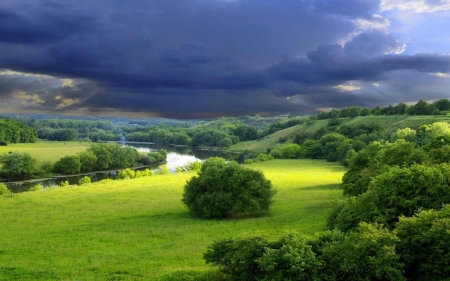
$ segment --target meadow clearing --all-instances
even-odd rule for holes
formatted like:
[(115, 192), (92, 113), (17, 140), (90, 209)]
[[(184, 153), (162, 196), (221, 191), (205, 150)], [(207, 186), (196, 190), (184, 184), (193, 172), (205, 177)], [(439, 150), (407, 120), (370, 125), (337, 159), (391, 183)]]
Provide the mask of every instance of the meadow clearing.
[(196, 277), (216, 270), (204, 262), (202, 257), (207, 247), (215, 240), (242, 235), (265, 234), (270, 239), (275, 239), (289, 231), (300, 231), (311, 235), (325, 228), (325, 218), (329, 202), (342, 196), (342, 191), (339, 187), (345, 168), (338, 164), (317, 160), (275, 160), (251, 164), (246, 167), (262, 170), (267, 178), (271, 180), (278, 192), (275, 196), (272, 209), (266, 214), (221, 220), (202, 220), (190, 217), (181, 200), (184, 183), (196, 173), (190, 172), (126, 180), (106, 181), (80, 186), (72, 186), (11, 195), (0, 196), (0, 280), (196, 280)]
[(39, 139), (36, 143), (20, 143), (8, 144), (8, 146), (0, 146), (0, 155), (10, 152), (19, 152), (28, 153), (40, 163), (49, 161), (53, 163), (59, 160), (61, 157), (69, 155), (74, 155), (80, 152), (84, 151), (90, 146), (90, 142), (84, 142), (66, 141), (68, 142), (60, 141), (51, 141)]

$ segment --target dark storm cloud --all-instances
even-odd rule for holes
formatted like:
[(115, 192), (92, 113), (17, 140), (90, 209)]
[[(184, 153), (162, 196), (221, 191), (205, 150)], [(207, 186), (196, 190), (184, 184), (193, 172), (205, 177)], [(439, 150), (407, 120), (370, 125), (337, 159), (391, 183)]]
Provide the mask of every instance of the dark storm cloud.
[[(258, 113), (275, 114), (286, 112), (301, 113), (312, 113), (315, 107), (339, 105), (350, 102), (365, 104), (383, 101), (389, 98), (373, 86), (362, 85), (336, 88), (340, 84), (389, 81), (389, 73), (398, 71), (435, 72), (448, 72), (448, 57), (426, 54), (407, 56), (400, 54), (405, 46), (396, 40), (395, 35), (376, 28), (386, 26), (386, 19), (376, 15), (380, 5), (380, 0), (287, 0), (283, 1), (263, 0), (221, 0), (99, 1), (81, 0), (64, 5), (60, 2), (32, 0), (4, 0), (0, 6), (0, 68), (23, 72), (25, 76), (11, 75), (4, 79), (0, 76), (0, 97), (16, 97), (14, 104), (26, 101), (28, 107), (45, 110), (74, 110), (80, 107), (89, 112), (108, 110), (120, 112), (149, 112), (178, 117)], [(368, 89), (344, 94), (343, 89), (358, 89), (364, 86)], [(40, 79), (27, 74), (44, 74)], [(63, 82), (61, 78), (71, 79), (71, 83)]]
[(401, 70), (415, 70), (421, 72), (441, 72), (445, 73), (450, 71), (450, 56), (446, 55), (428, 54), (406, 55), (394, 54), (402, 47), (391, 34), (375, 30), (371, 32), (361, 34), (357, 36), (343, 46), (336, 44), (322, 45), (307, 53), (307, 57), (294, 60), (289, 60), (283, 61), (268, 70), (276, 79), (292, 81), (305, 84), (318, 85), (334, 85), (348, 81), (358, 80), (373, 81), (379, 80), (381, 76), (390, 71)]

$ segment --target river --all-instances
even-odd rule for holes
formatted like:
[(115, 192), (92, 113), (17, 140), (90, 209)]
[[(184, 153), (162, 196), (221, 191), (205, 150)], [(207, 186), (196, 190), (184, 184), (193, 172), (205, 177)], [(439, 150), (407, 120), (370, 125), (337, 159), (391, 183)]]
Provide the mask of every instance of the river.
[[(228, 160), (234, 160), (241, 163), (247, 158), (244, 154), (232, 152), (201, 149), (190, 147), (167, 146), (163, 146), (155, 144), (130, 142), (121, 142), (122, 145), (134, 147), (138, 151), (143, 153), (152, 151), (156, 151), (162, 148), (168, 151), (166, 161), (166, 165), (173, 174), (175, 171), (176, 167), (185, 165), (189, 162), (205, 160), (210, 157), (222, 157)], [(9, 182), (4, 182), (13, 193), (18, 193), (23, 192), (38, 184), (42, 185), (45, 188), (54, 187), (67, 180), (71, 186), (78, 184), (80, 179), (86, 175), (90, 177), (92, 182), (99, 181), (105, 179), (116, 179), (118, 172), (117, 170), (112, 170), (110, 171), (102, 171), (79, 175), (63, 176), (25, 181)], [(157, 169), (159, 165), (151, 165), (153, 166), (138, 168), (139, 169), (149, 168), (153, 170)]]

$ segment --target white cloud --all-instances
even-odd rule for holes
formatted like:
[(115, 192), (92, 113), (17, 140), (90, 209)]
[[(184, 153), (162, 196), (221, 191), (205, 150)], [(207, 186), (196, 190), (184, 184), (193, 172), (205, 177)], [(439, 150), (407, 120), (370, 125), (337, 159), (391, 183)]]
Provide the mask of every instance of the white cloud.
[(443, 78), (450, 78), (450, 74), (445, 73), (441, 73), (440, 72), (436, 73), (431, 73), (432, 75)]
[(417, 13), (428, 13), (440, 11), (450, 10), (450, 0), (442, 0), (438, 1), (422, 0), (382, 0), (380, 6), (382, 11), (393, 10), (393, 9), (404, 10), (411, 10)]

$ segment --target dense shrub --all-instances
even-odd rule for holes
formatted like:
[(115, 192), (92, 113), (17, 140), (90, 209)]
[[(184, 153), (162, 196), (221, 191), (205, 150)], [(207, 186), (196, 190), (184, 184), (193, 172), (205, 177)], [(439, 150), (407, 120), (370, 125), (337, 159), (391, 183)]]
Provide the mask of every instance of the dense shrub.
[(154, 171), (155, 175), (161, 175), (170, 174), (170, 172), (169, 168), (165, 165), (161, 165)]
[(272, 197), (275, 193), (270, 181), (265, 178), (262, 172), (249, 169), (242, 166), (234, 162), (227, 163), (223, 158), (210, 158), (204, 162), (198, 175), (189, 180), (185, 186), (182, 201), (188, 208), (191, 214), (200, 218), (221, 218), (241, 214), (263, 211), (267, 211), (272, 203)]
[(80, 178), (79, 183), (79, 185), (83, 185), (88, 184), (92, 182), (90, 177), (89, 176), (85, 176), (82, 178)]
[(321, 257), (324, 267), (322, 268), (323, 280), (348, 281), (360, 281), (383, 280), (402, 281), (407, 279), (402, 276), (403, 265), (399, 260), (399, 256), (395, 247), (398, 242), (398, 238), (393, 234), (379, 225), (362, 223), (353, 231), (344, 237), (343, 241), (335, 242), (324, 246), (321, 250)]
[(10, 194), (11, 191), (8, 188), (5, 184), (1, 183), (0, 184), (0, 195)]
[(405, 272), (408, 280), (447, 280), (450, 275), (450, 232), (450, 205), (446, 205), (440, 210), (422, 210), (412, 217), (401, 217), (396, 227), (396, 233), (400, 240), (398, 249), (401, 254), (401, 260), (406, 266)]
[(204, 258), (207, 263), (218, 266), (220, 270), (229, 276), (230, 280), (241, 281), (246, 281), (261, 280), (264, 276), (264, 275), (259, 266), (257, 260), (262, 257), (265, 250), (270, 244), (267, 240), (259, 236), (251, 236), (249, 237), (245, 237), (233, 239), (226, 239), (215, 242), (207, 248)]

